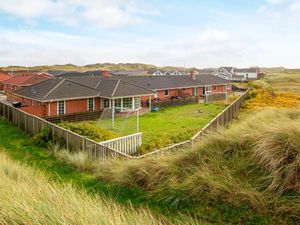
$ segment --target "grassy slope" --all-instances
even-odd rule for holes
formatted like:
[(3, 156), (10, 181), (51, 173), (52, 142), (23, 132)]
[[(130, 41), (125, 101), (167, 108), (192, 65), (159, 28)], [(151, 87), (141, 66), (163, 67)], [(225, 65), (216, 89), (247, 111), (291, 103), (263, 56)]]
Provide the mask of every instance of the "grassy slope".
[(118, 205), (112, 200), (104, 200), (96, 195), (91, 195), (69, 184), (59, 184), (48, 180), (41, 172), (15, 162), (8, 158), (6, 154), (0, 151), (0, 197), (1, 201), (0, 208), (0, 224), (74, 224), (81, 225), (91, 224), (114, 225), (121, 225), (125, 224), (132, 225), (149, 224), (147, 225), (161, 224), (159, 225), (170, 223), (164, 219), (156, 217), (149, 212), (149, 210), (132, 208)]
[(189, 205), (194, 209), (191, 213), (195, 216), (218, 223), (228, 222), (232, 223), (253, 224), (294, 224), (300, 217), (300, 187), (298, 169), (300, 165), (300, 110), (274, 109), (272, 108), (247, 117), (243, 117), (241, 122), (236, 123), (229, 129), (208, 137), (204, 143), (199, 145), (195, 150), (186, 150), (182, 153), (174, 155), (160, 156), (132, 162), (124, 161), (116, 161), (98, 167), (100, 179), (124, 186), (138, 187), (152, 194), (164, 202), (179, 208), (183, 205)]
[[(31, 137), (12, 125), (4, 119), (0, 118), (0, 151), (4, 151), (14, 160), (19, 161), (42, 171), (50, 178), (58, 182), (71, 183), (77, 187), (82, 188), (92, 193), (96, 193), (100, 195), (104, 198), (111, 198), (120, 203), (136, 206), (148, 207), (157, 214), (172, 215), (172, 220), (181, 220), (182, 217), (184, 221), (189, 221), (188, 217), (179, 215), (177, 211), (172, 209), (171, 205), (164, 204), (154, 199), (149, 197), (146, 193), (136, 188), (119, 187), (102, 182), (94, 178), (94, 176), (86, 172), (82, 172), (74, 167), (56, 159), (51, 151), (39, 147), (34, 144), (32, 137)], [(182, 210), (182, 214), (186, 212), (186, 210)], [(192, 225), (194, 221), (190, 221)]]

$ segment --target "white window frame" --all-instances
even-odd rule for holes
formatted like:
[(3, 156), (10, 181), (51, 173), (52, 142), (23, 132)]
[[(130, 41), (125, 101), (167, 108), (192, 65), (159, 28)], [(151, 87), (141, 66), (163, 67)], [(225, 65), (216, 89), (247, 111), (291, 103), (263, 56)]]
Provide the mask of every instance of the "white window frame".
[[(122, 105), (122, 109), (132, 109), (133, 105), (133, 100), (132, 102), (133, 98), (129, 97), (127, 98), (123, 98)], [(129, 106), (125, 106), (127, 99), (129, 100), (129, 99), (131, 100), (127, 102), (129, 103), (130, 101), (131, 103)]]
[(205, 93), (210, 93), (211, 91), (211, 85), (207, 85), (209, 86), (205, 86)]
[(133, 103), (134, 109), (139, 109), (141, 106), (141, 97), (134, 97), (134, 105)]
[[(87, 101), (87, 111), (94, 111), (95, 109), (95, 98), (88, 98)], [(90, 110), (89, 105), (91, 99), (92, 99), (92, 105), (93, 103), (92, 107), (92, 110)]]
[[(102, 105), (102, 109), (106, 108), (110, 108), (111, 106), (111, 100), (107, 98), (103, 98), (101, 99)], [(109, 103), (107, 107), (105, 105), (105, 101), (109, 101), (107, 102)]]
[(213, 91), (216, 92), (218, 91), (218, 86), (213, 86)]
[(226, 86), (226, 90), (231, 90), (232, 88), (231, 89), (231, 84), (227, 84)]
[[(169, 96), (169, 90), (164, 90), (164, 96)], [(167, 94), (166, 95), (166, 93), (167, 93)]]
[[(66, 101), (62, 100), (64, 101), (57, 101), (57, 115), (62, 115), (66, 114)], [(63, 114), (60, 114), (60, 108), (59, 110), (60, 102), (63, 102), (63, 107), (64, 111), (63, 109)]]
[[(118, 109), (122, 110), (123, 107), (122, 106), (123, 100), (121, 99), (115, 99), (114, 102), (115, 105), (114, 105), (115, 108)], [(120, 104), (121, 105), (117, 106), (116, 105), (118, 102), (118, 100)]]
[(197, 88), (193, 88), (193, 92), (194, 96), (198, 96), (198, 88), (196, 87)]

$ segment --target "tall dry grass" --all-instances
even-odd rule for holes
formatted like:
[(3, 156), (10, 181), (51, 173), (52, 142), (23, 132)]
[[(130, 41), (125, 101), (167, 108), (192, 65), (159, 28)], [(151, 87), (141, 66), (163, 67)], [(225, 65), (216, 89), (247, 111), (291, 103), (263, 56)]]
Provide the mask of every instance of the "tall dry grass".
[(300, 169), (300, 110), (270, 108), (259, 112), (246, 115), (228, 129), (224, 129), (206, 138), (195, 150), (187, 149), (175, 155), (158, 156), (137, 161), (110, 161), (103, 165), (98, 165), (96, 175), (100, 179), (121, 185), (139, 187), (160, 197), (162, 201), (178, 204), (182, 201), (189, 200), (195, 203), (200, 202), (212, 203), (225, 202), (237, 207), (244, 205), (250, 206), (254, 211), (271, 213), (275, 220), (279, 216), (284, 216), (293, 221), (300, 218)]
[[(173, 224), (160, 216), (153, 216), (148, 209), (136, 209), (129, 206), (127, 207), (118, 205), (111, 200), (105, 200), (101, 199), (96, 195), (92, 196), (81, 190), (80, 190), (69, 184), (59, 184), (49, 181), (42, 173), (20, 164), (14, 162), (1, 152), (0, 155), (0, 224), (66, 224), (74, 225), (85, 224), (121, 225), (125, 224), (132, 225), (151, 224), (155, 225), (160, 224)], [(184, 224), (188, 223), (193, 224), (195, 223), (186, 216), (181, 220), (175, 221), (174, 224)]]

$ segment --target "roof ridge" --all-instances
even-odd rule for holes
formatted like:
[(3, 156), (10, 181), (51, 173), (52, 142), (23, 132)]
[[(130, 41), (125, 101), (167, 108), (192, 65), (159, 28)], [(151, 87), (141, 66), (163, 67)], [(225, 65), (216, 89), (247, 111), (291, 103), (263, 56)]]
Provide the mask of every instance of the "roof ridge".
[(111, 97), (113, 97), (115, 93), (117, 88), (119, 85), (121, 80), (119, 78), (118, 81), (112, 93)]
[(96, 86), (96, 88), (99, 86), (102, 81), (102, 79), (100, 79)]
[(63, 79), (79, 85), (87, 87), (94, 90), (99, 91), (99, 90), (88, 85), (84, 84), (83, 84), (79, 82), (74, 81), (67, 78), (65, 78)]
[(52, 88), (43, 98), (44, 99), (50, 95), (55, 89), (65, 81), (65, 79), (63, 79), (56, 85), (54, 85), (56, 86)]
[(129, 82), (125, 80), (119, 79), (122, 81), (131, 85), (144, 89), (149, 90), (153, 92), (154, 92), (152, 89), (148, 88), (146, 88), (142, 86)]

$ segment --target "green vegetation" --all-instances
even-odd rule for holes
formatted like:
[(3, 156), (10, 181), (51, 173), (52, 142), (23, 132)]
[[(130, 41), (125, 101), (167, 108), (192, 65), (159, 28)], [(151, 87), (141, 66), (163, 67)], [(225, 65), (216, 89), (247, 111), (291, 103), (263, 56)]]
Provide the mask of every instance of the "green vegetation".
[[(1, 201), (0, 208), (0, 224), (76, 224), (81, 225), (91, 224), (114, 225), (121, 225), (125, 224), (132, 225), (138, 225), (145, 224), (154, 225), (171, 224), (166, 218), (156, 216), (152, 214), (146, 209), (138, 209), (128, 206), (127, 207), (118, 205), (112, 200), (105, 200), (94, 194), (90, 194), (70, 184), (60, 184), (48, 180), (46, 176), (41, 172), (12, 161), (3, 151), (0, 155), (0, 197)], [(185, 218), (184, 222), (177, 221), (176, 224), (183, 224), (189, 218)]]
[(59, 125), (76, 133), (80, 135), (85, 136), (89, 138), (98, 142), (99, 142), (112, 139), (119, 137), (107, 129), (106, 129), (99, 127), (94, 126), (93, 123), (85, 122), (83, 123), (60, 123)]
[[(97, 180), (92, 174), (86, 172), (91, 172), (90, 159), (87, 160), (84, 154), (77, 153), (77, 159), (72, 158), (72, 159), (64, 157), (69, 154), (65, 151), (58, 151), (58, 149), (48, 149), (37, 146), (33, 137), (23, 132), (4, 119), (0, 117), (0, 130), (6, 132), (0, 132), (0, 153), (5, 152), (12, 159), (42, 172), (47, 178), (60, 184), (70, 183), (75, 187), (81, 190), (86, 191), (93, 196), (93, 194), (98, 194), (104, 201), (113, 199), (116, 203), (121, 203), (127, 207), (142, 208), (150, 208), (154, 215), (159, 215), (154, 218), (162, 218), (161, 215), (165, 215), (166, 224), (204, 224), (201, 222), (196, 222), (184, 214), (186, 210), (179, 212), (172, 209), (172, 206), (166, 204), (162, 204), (154, 198), (150, 198), (145, 192), (135, 188), (120, 187)], [(0, 224), (5, 222), (0, 219)], [(14, 224), (12, 219), (9, 224)], [(22, 224), (21, 222), (17, 221), (16, 224)], [(18, 209), (23, 209), (20, 205)], [(2, 190), (0, 187), (0, 196)], [(24, 210), (27, 208), (24, 205)], [(26, 205), (25, 201), (22, 202)]]
[[(150, 151), (176, 143), (187, 140), (194, 135), (212, 119), (222, 111), (227, 106), (223, 103), (211, 103), (207, 104), (191, 104), (189, 105), (172, 107), (161, 110), (157, 112), (151, 112), (140, 116), (139, 123), (139, 131), (143, 133), (143, 144), (140, 150), (142, 153)], [(127, 119), (123, 116), (115, 119), (115, 129), (113, 132), (120, 136), (128, 135), (136, 132), (136, 116), (131, 116)], [(84, 127), (85, 135), (94, 140), (94, 136), (89, 135), (89, 130), (93, 131), (102, 130), (101, 127), (108, 129), (112, 128), (110, 119), (100, 121), (92, 122), (86, 122), (64, 125), (65, 128), (69, 126), (72, 131), (72, 127)], [(74, 133), (78, 131), (73, 129)]]
[(219, 224), (226, 222), (233, 224), (296, 224), (300, 215), (300, 181), (299, 177), (300, 155), (300, 110), (270, 108), (253, 115), (245, 115), (229, 128), (207, 137), (205, 141), (194, 150), (187, 149), (180, 153), (173, 155), (160, 156), (133, 161), (124, 161), (116, 160), (103, 165), (99, 165), (96, 173), (99, 179), (127, 187), (138, 187), (152, 194), (163, 202), (170, 204), (175, 208), (191, 206), (197, 217)]

